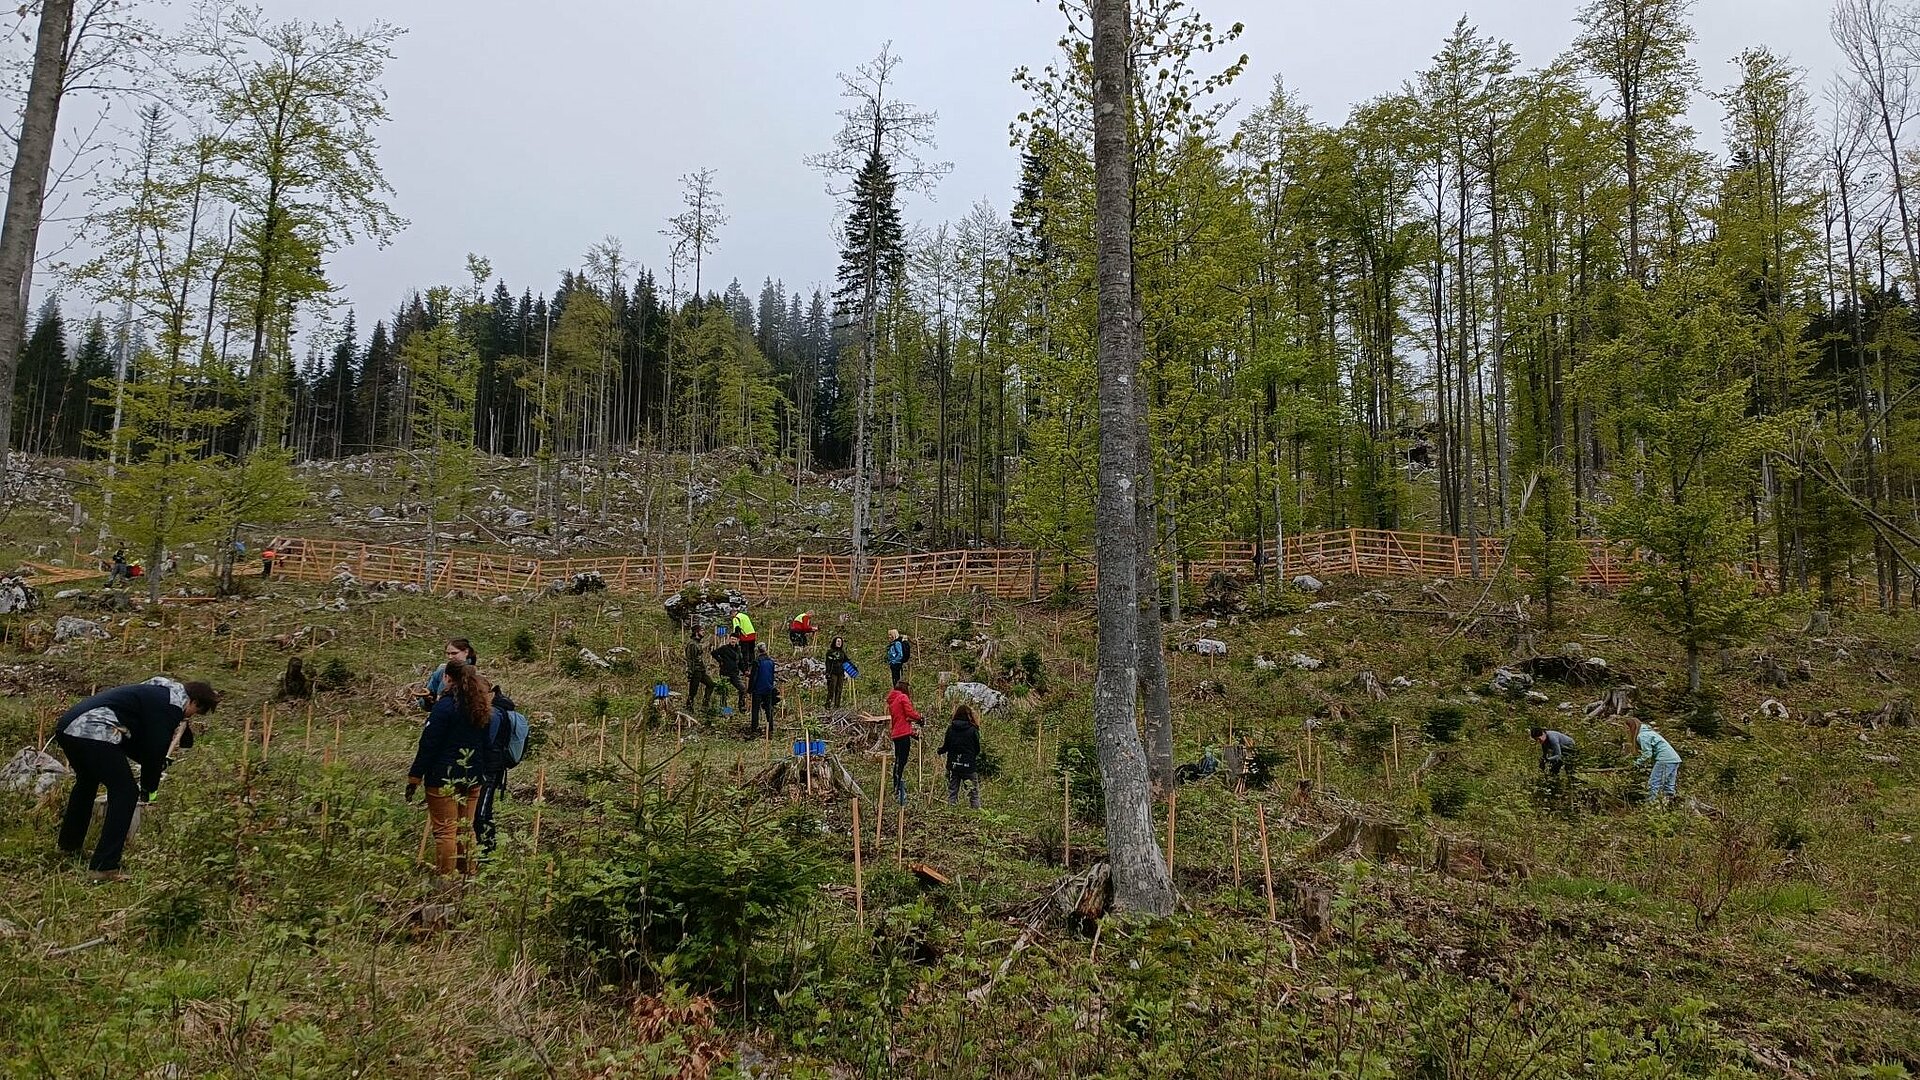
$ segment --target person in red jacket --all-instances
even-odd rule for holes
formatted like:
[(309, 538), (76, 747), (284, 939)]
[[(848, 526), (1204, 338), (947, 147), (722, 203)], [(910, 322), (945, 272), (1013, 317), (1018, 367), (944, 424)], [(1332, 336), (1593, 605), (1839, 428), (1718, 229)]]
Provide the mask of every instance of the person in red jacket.
[(923, 719), (910, 700), (907, 680), (897, 680), (886, 701), (891, 721), (891, 735), (894, 748), (893, 782), (896, 804), (904, 806), (906, 799), (904, 776), (913, 741), (918, 734), (918, 722)]

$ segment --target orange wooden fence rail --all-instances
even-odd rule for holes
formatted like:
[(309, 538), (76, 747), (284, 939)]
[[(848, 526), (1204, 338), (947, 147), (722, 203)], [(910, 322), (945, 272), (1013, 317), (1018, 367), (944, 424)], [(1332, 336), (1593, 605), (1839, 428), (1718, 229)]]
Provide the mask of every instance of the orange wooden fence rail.
[[(599, 572), (611, 592), (661, 595), (699, 581), (768, 599), (839, 600), (852, 594), (853, 562), (851, 556), (808, 554), (782, 559), (713, 554), (620, 556), (615, 555), (544, 559), (465, 549), (442, 550), (301, 538), (278, 538), (275, 574), (322, 582), (346, 573), (363, 582), (400, 582), (431, 591), (512, 592), (534, 589), (587, 572)], [(1083, 588), (1094, 580), (1092, 565), (1085, 557), (1049, 555), (1026, 549), (982, 549), (871, 557), (858, 600), (862, 603), (888, 603), (977, 592), (1004, 599), (1032, 599), (1057, 587), (1066, 576)], [(1501, 564), (1505, 540), (1349, 528), (1287, 537), (1278, 567), (1269, 559), (1266, 568), (1292, 576), (1303, 574), (1425, 579), (1492, 575)], [(1179, 567), (1185, 580), (1199, 586), (1219, 572), (1242, 579), (1254, 576), (1256, 546), (1239, 541), (1198, 544)], [(1577, 577), (1584, 584), (1619, 585), (1629, 580), (1628, 559), (1601, 541), (1586, 541), (1587, 564)]]

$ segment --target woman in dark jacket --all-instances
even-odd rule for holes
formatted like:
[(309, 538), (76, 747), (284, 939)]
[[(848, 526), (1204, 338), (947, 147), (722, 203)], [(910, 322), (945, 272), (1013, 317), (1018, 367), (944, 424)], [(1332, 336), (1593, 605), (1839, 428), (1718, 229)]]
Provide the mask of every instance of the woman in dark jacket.
[(946, 759), (949, 804), (956, 804), (963, 781), (968, 786), (970, 807), (980, 809), (980, 799), (977, 771), (981, 749), (978, 720), (971, 705), (963, 703), (957, 707), (938, 753)]
[[(76, 777), (62, 821), (58, 841), (61, 851), (78, 856), (84, 843), (97, 792), (104, 784), (108, 799), (105, 819), (89, 866), (96, 879), (119, 879), (122, 856), (137, 804), (152, 801), (173, 748), (192, 745), (191, 729), (182, 730), (189, 718), (211, 713), (218, 705), (219, 695), (205, 682), (185, 682), (159, 677), (145, 683), (121, 686), (99, 693), (72, 706), (56, 723), (56, 737)], [(140, 780), (133, 780), (131, 762), (140, 764)]]
[(435, 871), (442, 876), (453, 874), (471, 875), (475, 869), (466, 844), (477, 805), (477, 793), (486, 776), (485, 738), (492, 717), (493, 691), (472, 665), (452, 660), (446, 666), (445, 691), (435, 703), (423, 728), (416, 756), (409, 771), (406, 798), (411, 803), (416, 790), (424, 784), (436, 854)]
[(832, 639), (831, 644), (824, 657), (826, 668), (826, 684), (829, 709), (837, 709), (843, 707), (843, 696), (846, 677), (845, 667), (849, 659), (843, 637), (837, 636)]

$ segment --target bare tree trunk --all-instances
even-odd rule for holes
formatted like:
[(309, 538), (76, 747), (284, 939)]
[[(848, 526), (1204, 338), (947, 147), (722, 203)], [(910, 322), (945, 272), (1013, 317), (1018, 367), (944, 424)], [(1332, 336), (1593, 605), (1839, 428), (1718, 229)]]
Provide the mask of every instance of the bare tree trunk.
[(36, 251), (66, 71), (67, 50), (72, 30), (73, 0), (43, 0), (29, 86), (0, 234), (0, 485), (4, 485), (11, 447), (14, 386), (26, 319), (32, 267)]
[[(1153, 790), (1164, 793), (1173, 788), (1173, 729), (1160, 600), (1159, 578), (1154, 549), (1156, 502), (1153, 462), (1149, 437), (1147, 392), (1136, 385), (1132, 409), (1138, 490), (1135, 520), (1136, 589), (1139, 614), (1137, 633), (1139, 691), (1143, 696), (1149, 760), (1149, 773)], [(1136, 296), (1131, 320), (1134, 356), (1144, 356), (1143, 315)]]
[(1154, 833), (1147, 765), (1134, 716), (1138, 680), (1137, 506), (1134, 481), (1137, 453), (1133, 395), (1139, 367), (1134, 352), (1132, 267), (1130, 97), (1127, 84), (1130, 13), (1128, 0), (1093, 0), (1092, 46), (1098, 300), (1097, 347), (1100, 476), (1096, 507), (1097, 624), (1098, 634), (1094, 702), (1095, 736), (1105, 796), (1106, 831), (1116, 911), (1165, 915), (1172, 911), (1172, 885)]

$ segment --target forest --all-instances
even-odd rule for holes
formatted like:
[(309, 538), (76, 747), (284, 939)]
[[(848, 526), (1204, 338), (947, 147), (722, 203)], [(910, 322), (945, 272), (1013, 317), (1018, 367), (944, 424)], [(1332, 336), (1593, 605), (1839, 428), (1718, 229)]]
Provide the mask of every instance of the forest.
[[(1134, 265), (1158, 556), (1176, 565), (1203, 542), (1352, 526), (1510, 536), (1530, 513), (1548, 529), (1639, 544), (1711, 543), (1714, 558), (1774, 565), (1788, 588), (1821, 590), (1869, 565), (1878, 604), (1892, 608), (1913, 586), (1912, 294), (1920, 229), (1907, 205), (1916, 21), (1883, 0), (1840, 0), (1832, 19), (1848, 68), (1826, 86), (1762, 44), (1727, 60), (1694, 56), (1689, 4), (1676, 0), (1597, 0), (1584, 8), (1567, 55), (1525, 58), (1463, 18), (1422, 70), (1336, 124), (1317, 122), (1279, 82), (1238, 109), (1239, 25), (1218, 26), (1185, 2), (1149, 0), (1134, 11), (1141, 69), (1134, 84)], [(91, 257), (62, 264), (24, 335), (12, 386), (11, 444), (24, 452), (123, 462), (115, 487), (178, 487), (181, 471), (396, 451), (424, 470), (457, 477), (477, 454), (592, 463), (641, 452), (661, 471), (717, 448), (741, 448), (770, 471), (849, 470), (877, 489), (879, 524), (912, 518), (924, 547), (993, 544), (1084, 551), (1092, 542), (1094, 255), (1088, 41), (1075, 34), (1013, 76), (1032, 102), (1009, 126), (1022, 158), (1020, 185), (948, 222), (905, 226), (937, 163), (937, 118), (897, 98), (901, 57), (887, 51), (847, 73), (846, 131), (814, 161), (844, 191), (841, 262), (823, 288), (715, 281), (702, 264), (726, 239), (725, 198), (711, 169), (686, 174), (684, 206), (662, 215), (663, 263), (609, 235), (547, 287), (510, 283), (481, 256), (378, 313), (332, 311), (328, 253), (402, 228), (376, 152), (384, 108), (377, 87), (398, 31), (274, 22), (259, 12), (206, 8), (171, 46), (139, 131), (85, 225)], [(130, 49), (120, 26), (80, 43), (105, 68)], [(1720, 131), (1690, 131), (1687, 110), (1706, 97), (1724, 114)], [(1690, 507), (1685, 525), (1661, 515), (1662, 504)]]

